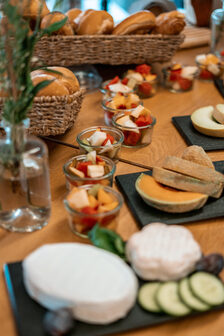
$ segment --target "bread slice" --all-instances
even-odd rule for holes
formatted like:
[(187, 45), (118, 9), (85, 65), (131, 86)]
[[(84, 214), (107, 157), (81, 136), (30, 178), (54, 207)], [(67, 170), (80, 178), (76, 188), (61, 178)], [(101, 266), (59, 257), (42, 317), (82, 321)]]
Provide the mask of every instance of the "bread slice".
[(215, 169), (213, 164), (211, 160), (202, 147), (195, 145), (191, 146), (190, 146), (185, 149), (182, 155), (182, 159), (183, 159), (194, 162), (200, 165), (209, 167), (213, 169)]
[(175, 172), (181, 173), (185, 175), (197, 178), (204, 181), (209, 181), (215, 183), (220, 183), (224, 184), (224, 175), (211, 168), (186, 160), (183, 159), (178, 157), (171, 156), (167, 156), (164, 161), (163, 164), (163, 168), (174, 171)]
[(215, 183), (208, 181), (203, 181), (196, 178), (184, 175), (164, 169), (160, 167), (153, 167), (152, 175), (155, 179), (158, 182), (171, 187), (182, 190), (206, 194), (215, 198), (219, 198), (221, 196), (223, 189), (223, 184), (221, 183)]

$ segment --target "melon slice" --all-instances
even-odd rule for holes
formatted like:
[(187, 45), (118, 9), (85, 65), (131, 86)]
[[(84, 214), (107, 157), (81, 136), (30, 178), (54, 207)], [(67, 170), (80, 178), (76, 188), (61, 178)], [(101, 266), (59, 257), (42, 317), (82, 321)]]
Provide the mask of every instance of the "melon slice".
[(190, 211), (201, 208), (206, 202), (209, 196), (199, 193), (184, 191), (177, 190), (173, 188), (165, 186), (159, 183), (151, 176), (145, 174), (141, 174), (136, 181), (136, 189), (139, 194), (146, 203), (151, 206), (158, 209), (166, 212), (175, 213), (181, 213)]
[(213, 106), (205, 106), (207, 107), (200, 108), (193, 112), (191, 116), (191, 120), (193, 125), (196, 130), (203, 134), (214, 137), (224, 137), (224, 125), (219, 123), (213, 118), (213, 114), (214, 110)]

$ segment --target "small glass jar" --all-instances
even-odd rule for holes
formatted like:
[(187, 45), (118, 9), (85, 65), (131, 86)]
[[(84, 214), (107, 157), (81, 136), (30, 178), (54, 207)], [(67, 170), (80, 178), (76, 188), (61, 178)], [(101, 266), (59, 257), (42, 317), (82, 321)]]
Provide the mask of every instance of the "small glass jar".
[[(213, 62), (213, 59), (218, 59), (216, 58), (218, 57), (213, 54), (210, 54), (206, 55), (199, 55), (197, 56), (195, 61), (197, 65), (199, 70), (198, 77), (200, 80), (207, 81), (211, 81), (217, 78), (221, 77), (224, 71), (224, 62), (219, 59), (219, 61), (215, 60), (216, 62), (217, 63)], [(209, 56), (210, 60), (204, 60), (207, 59)]]
[(110, 159), (106, 157), (102, 156), (99, 157), (105, 162), (107, 169), (108, 167), (108, 172), (104, 175), (100, 177), (90, 178), (92, 177), (84, 177), (82, 178), (73, 174), (69, 171), (69, 167), (75, 159), (77, 162), (83, 162), (87, 159), (85, 154), (83, 155), (79, 155), (74, 157), (67, 161), (63, 167), (63, 171), (65, 175), (66, 179), (66, 186), (68, 190), (70, 190), (75, 186), (77, 187), (82, 185), (89, 184), (101, 184), (105, 186), (110, 186), (112, 187), (113, 182), (113, 178), (116, 168), (116, 166), (114, 162)]
[[(172, 70), (172, 66), (170, 66), (163, 69), (162, 68), (164, 82), (164, 86), (171, 92), (176, 93), (185, 92), (189, 91), (193, 89), (194, 81), (198, 74), (198, 71), (196, 67), (184, 66), (183, 65), (180, 69), (174, 70)], [(188, 69), (186, 68), (196, 68), (194, 73), (192, 73), (192, 75), (187, 78), (186, 77), (181, 75), (181, 71), (184, 69)]]
[(224, 58), (224, 8), (220, 9), (216, 9), (216, 10), (212, 12), (211, 19), (211, 24), (212, 28), (211, 35), (211, 52), (220, 57)]
[(103, 99), (102, 103), (102, 107), (104, 111), (104, 118), (106, 125), (111, 126), (112, 126), (112, 119), (114, 115), (121, 112), (126, 112), (124, 113), (129, 114), (139, 105), (143, 105), (143, 103), (141, 101), (135, 108), (129, 109), (114, 109), (108, 106), (107, 104), (111, 101), (111, 96), (110, 98), (106, 97), (108, 98)]
[[(105, 192), (109, 193), (110, 195), (118, 204), (113, 210), (102, 212), (95, 214), (86, 214), (71, 208), (67, 200), (65, 198), (64, 202), (65, 208), (67, 212), (69, 221), (69, 225), (73, 233), (83, 238), (88, 238), (88, 232), (93, 228), (96, 223), (103, 227), (106, 227), (112, 230), (116, 228), (117, 222), (117, 218), (119, 214), (121, 207), (123, 204), (123, 198), (121, 194), (117, 191), (109, 187), (103, 187)], [(92, 188), (92, 185), (84, 185), (80, 187), (88, 190)]]
[[(111, 158), (109, 159), (117, 160), (118, 158), (118, 154), (121, 148), (121, 144), (123, 143), (124, 137), (123, 133), (120, 131), (112, 127), (102, 126), (94, 126), (88, 128), (84, 130), (80, 133), (78, 134), (76, 139), (80, 149), (81, 154), (82, 153), (88, 153), (92, 151), (96, 151), (97, 155), (103, 154), (105, 156)], [(98, 130), (99, 129), (107, 133), (108, 134), (112, 135), (115, 140), (115, 142), (108, 147), (104, 146), (94, 146), (90, 144), (89, 145), (86, 141), (92, 134)]]
[(152, 140), (152, 135), (154, 126), (156, 122), (156, 118), (152, 116), (152, 123), (148, 125), (144, 126), (129, 127), (120, 125), (119, 123), (119, 119), (127, 115), (123, 112), (121, 113), (115, 114), (113, 118), (112, 119), (112, 125), (124, 133), (124, 141), (122, 145), (122, 146), (130, 148), (140, 148), (146, 146), (150, 144)]

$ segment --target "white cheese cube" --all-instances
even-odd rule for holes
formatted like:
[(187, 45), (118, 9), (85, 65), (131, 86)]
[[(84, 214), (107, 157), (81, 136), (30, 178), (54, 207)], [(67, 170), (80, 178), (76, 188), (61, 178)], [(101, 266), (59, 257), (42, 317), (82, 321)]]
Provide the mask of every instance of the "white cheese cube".
[(129, 130), (138, 134), (139, 133), (140, 133), (138, 129), (137, 123), (136, 125), (130, 118), (129, 120), (125, 121), (124, 125), (125, 127), (129, 127), (133, 129)]
[(117, 124), (122, 125), (123, 126), (126, 121), (130, 120), (130, 118), (127, 114), (126, 116), (124, 116), (120, 118), (117, 120)]
[(136, 107), (131, 113), (132, 116), (136, 118), (138, 118), (141, 113), (144, 109), (145, 108), (141, 105), (140, 105)]
[(217, 75), (219, 75), (220, 71), (219, 66), (216, 64), (209, 64), (207, 68), (208, 70), (209, 71), (216, 76)]
[(100, 150), (99, 154), (105, 153), (110, 151), (113, 150), (113, 147), (110, 140), (108, 140), (104, 146), (105, 147), (101, 150)]
[(202, 65), (206, 63), (206, 55), (204, 54), (200, 54), (202, 55), (197, 55), (196, 57), (196, 61), (201, 64), (202, 64)]
[(87, 161), (92, 161), (92, 163), (96, 163), (96, 151), (92, 151), (90, 152), (86, 155)]
[(184, 67), (181, 71), (181, 77), (184, 78), (191, 80), (193, 80), (194, 77), (197, 71), (197, 67), (195, 66), (188, 66)]
[(101, 146), (104, 141), (105, 140), (107, 136), (105, 132), (97, 131), (95, 131), (87, 140), (89, 141), (92, 146)]
[(132, 91), (133, 90), (129, 87), (121, 83), (115, 83), (117, 84), (113, 84), (109, 85), (109, 87), (110, 91), (115, 92), (128, 93)]
[(144, 78), (143, 77), (140, 73), (136, 72), (132, 72), (128, 74), (127, 75), (126, 77), (130, 79), (130, 78), (134, 79), (137, 83), (139, 83), (143, 82)]
[(88, 176), (89, 176), (93, 178), (98, 177), (100, 177), (104, 175), (104, 166), (100, 165), (89, 165), (87, 166), (87, 170)]
[(74, 192), (70, 192), (70, 193), (67, 197), (69, 204), (73, 209), (73, 207), (79, 209), (90, 205), (89, 202), (88, 194), (86, 190), (84, 189), (79, 189), (78, 191)]
[(77, 169), (71, 166), (68, 168), (70, 172), (74, 175), (79, 176), (77, 177), (84, 178), (85, 176), (85, 174), (81, 171), (80, 171)]

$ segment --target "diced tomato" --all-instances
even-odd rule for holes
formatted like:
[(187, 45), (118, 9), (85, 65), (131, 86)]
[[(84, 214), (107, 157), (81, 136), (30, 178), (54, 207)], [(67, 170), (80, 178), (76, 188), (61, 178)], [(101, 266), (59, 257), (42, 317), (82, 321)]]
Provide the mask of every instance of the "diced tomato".
[(122, 79), (121, 83), (125, 85), (127, 85), (127, 84), (129, 80), (128, 78), (123, 78), (125, 79)]
[(136, 119), (135, 123), (139, 126), (138, 127), (150, 125), (152, 122), (152, 117), (149, 115), (141, 115)]
[(135, 71), (140, 73), (141, 74), (145, 74), (145, 75), (149, 74), (151, 70), (151, 66), (150, 66), (146, 64), (140, 64), (142, 65), (138, 65), (135, 70)]
[(105, 87), (105, 89), (109, 90), (109, 85), (115, 84), (119, 82), (119, 80), (120, 80), (118, 76), (117, 76), (112, 79), (111, 80)]
[(141, 137), (141, 135), (142, 134), (131, 131), (123, 131), (124, 135), (124, 144), (131, 146), (133, 146), (137, 144)]
[(136, 108), (138, 105), (135, 103), (131, 103), (131, 108)]
[(224, 56), (224, 51), (223, 49), (220, 53), (221, 56)]
[(97, 155), (96, 156), (96, 163), (102, 162), (101, 163), (105, 161), (100, 157)]
[[(81, 220), (81, 224), (85, 226), (89, 229), (90, 229), (97, 223), (97, 219), (90, 216), (86, 216), (88, 217), (83, 217)], [(97, 214), (97, 210), (89, 206), (85, 206), (87, 207), (83, 207), (80, 211), (85, 214), (88, 215), (92, 215)]]
[(90, 206), (86, 206), (86, 207), (81, 208), (80, 212), (90, 215), (92, 214), (96, 214), (97, 212), (97, 210)]
[(117, 109), (127, 109), (126, 105), (122, 104), (118, 106)]
[(78, 169), (78, 170), (83, 172), (85, 175), (86, 178), (88, 176), (87, 171), (87, 169), (88, 165), (92, 165), (92, 162), (90, 161), (85, 161), (83, 162), (79, 162), (77, 165), (76, 169)]
[(183, 90), (187, 90), (191, 88), (192, 84), (192, 80), (190, 80), (186, 78), (179, 77), (178, 79), (178, 83), (179, 83), (181, 89)]
[(152, 89), (151, 83), (150, 85), (148, 82), (144, 82), (140, 84), (139, 85), (139, 91), (145, 95), (148, 95), (146, 96), (150, 95), (150, 93)]
[(100, 225), (105, 226), (109, 225), (116, 216), (116, 214), (111, 214), (113, 215), (107, 215), (104, 217), (102, 219), (100, 223)]
[(209, 71), (206, 69), (201, 69), (200, 73), (199, 77), (200, 75), (200, 78), (207, 80), (208, 79), (213, 79), (213, 74)]
[(112, 145), (113, 144), (115, 140), (113, 136), (109, 134), (107, 134), (107, 136), (103, 143), (102, 144), (103, 147), (107, 142), (109, 139)]
[(174, 81), (179, 80), (177, 79), (181, 76), (180, 75), (182, 69), (178, 69), (176, 70), (171, 70), (170, 73), (169, 79), (170, 81)]

